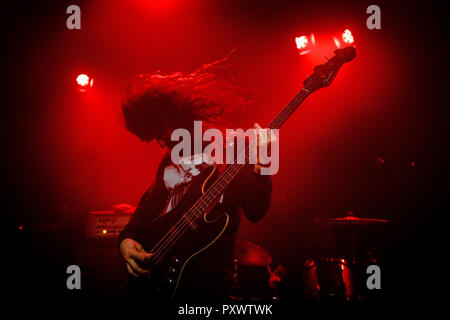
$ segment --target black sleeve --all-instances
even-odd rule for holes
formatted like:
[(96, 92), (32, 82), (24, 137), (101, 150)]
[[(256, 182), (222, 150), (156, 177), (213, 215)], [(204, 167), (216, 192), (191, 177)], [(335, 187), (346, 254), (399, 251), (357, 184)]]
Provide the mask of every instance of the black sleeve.
[(160, 215), (162, 211), (165, 207), (168, 196), (168, 192), (163, 181), (164, 167), (164, 160), (160, 165), (157, 172), (155, 181), (152, 185), (141, 198), (135, 211), (129, 222), (119, 236), (119, 245), (124, 238), (131, 238), (139, 242), (141, 242), (142, 237), (145, 232), (148, 225), (153, 219)]
[(257, 222), (261, 220), (269, 209), (270, 205), (272, 189), (272, 183), (270, 175), (261, 175), (254, 172), (254, 165), (246, 165), (242, 170), (238, 179), (241, 195), (240, 200), (241, 207), (244, 214), (250, 221)]

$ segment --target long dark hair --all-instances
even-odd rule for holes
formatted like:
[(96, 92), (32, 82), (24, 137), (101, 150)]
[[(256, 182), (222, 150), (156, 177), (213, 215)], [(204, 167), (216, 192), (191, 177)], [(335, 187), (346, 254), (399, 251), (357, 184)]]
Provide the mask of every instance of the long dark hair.
[(193, 120), (202, 120), (211, 126), (215, 125), (220, 127), (223, 123), (225, 114), (232, 114), (253, 102), (252, 93), (235, 85), (230, 80), (218, 75), (218, 71), (226, 69), (230, 66), (228, 57), (233, 53), (234, 49), (224, 58), (204, 65), (196, 71), (190, 73), (178, 72), (164, 74), (159, 71), (153, 74), (140, 74), (134, 77), (129, 85), (126, 98), (122, 105), (125, 128), (143, 141), (149, 141), (155, 138), (159, 138), (163, 130), (179, 128), (192, 128)]

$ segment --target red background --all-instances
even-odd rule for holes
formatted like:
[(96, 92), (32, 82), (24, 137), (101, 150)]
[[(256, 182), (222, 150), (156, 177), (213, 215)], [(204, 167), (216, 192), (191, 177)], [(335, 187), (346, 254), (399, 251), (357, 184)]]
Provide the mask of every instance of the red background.
[[(435, 75), (440, 69), (445, 52), (440, 20), (432, 18), (439, 7), (416, 7), (407, 3), (377, 2), (381, 9), (381, 30), (367, 30), (366, 25), (368, 2), (301, 1), (142, 1), (75, 1), (81, 8), (81, 30), (67, 30), (65, 9), (73, 2), (18, 3), (4, 12), (6, 55), (4, 61), (2, 118), (6, 207), (12, 227), (35, 221), (72, 220), (85, 215), (91, 210), (109, 210), (113, 204), (126, 202), (135, 205), (152, 180), (163, 152), (155, 142), (145, 144), (125, 130), (120, 121), (120, 107), (127, 83), (133, 75), (144, 72), (190, 70), (223, 57), (234, 47), (231, 71), (239, 85), (258, 91), (255, 108), (244, 110), (235, 120), (235, 127), (247, 128), (257, 122), (264, 126), (299, 90), (305, 77), (335, 49), (333, 38), (349, 28), (355, 36), (358, 58), (343, 67), (332, 85), (311, 95), (281, 130), (280, 171), (273, 177), (274, 187), (271, 210), (261, 222), (255, 225), (243, 219), (239, 237), (258, 243), (272, 252), (277, 263), (300, 265), (311, 236), (308, 224), (315, 218), (344, 216), (349, 209), (359, 216), (390, 219), (399, 226), (395, 247), (414, 241), (426, 218), (425, 209), (439, 190), (429, 188), (440, 176), (442, 161), (437, 152), (442, 149), (443, 137), (440, 125), (446, 114), (439, 96), (445, 86)], [(309, 54), (300, 57), (295, 46), (294, 37), (315, 33), (317, 48)], [(86, 94), (76, 90), (75, 79), (79, 72), (94, 76), (94, 86)], [(421, 177), (419, 186), (408, 181), (411, 160)], [(374, 156), (380, 156), (401, 173), (375, 166)]]

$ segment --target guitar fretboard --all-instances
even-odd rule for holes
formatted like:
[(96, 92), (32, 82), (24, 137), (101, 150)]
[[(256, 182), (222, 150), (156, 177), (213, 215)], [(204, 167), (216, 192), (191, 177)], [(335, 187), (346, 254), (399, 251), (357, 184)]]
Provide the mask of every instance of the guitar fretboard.
[[(248, 159), (249, 152), (254, 146), (254, 144), (246, 147), (245, 151), (238, 156), (236, 162), (227, 166), (226, 170), (221, 175), (211, 186), (204, 195), (200, 197), (193, 207), (190, 210), (196, 218), (200, 217), (210, 206), (214, 204), (225, 189), (237, 175), (241, 171), (244, 166), (240, 161)], [(282, 110), (270, 123), (267, 127), (271, 129), (279, 129), (288, 119), (306, 98), (310, 93), (307, 89), (303, 88)]]

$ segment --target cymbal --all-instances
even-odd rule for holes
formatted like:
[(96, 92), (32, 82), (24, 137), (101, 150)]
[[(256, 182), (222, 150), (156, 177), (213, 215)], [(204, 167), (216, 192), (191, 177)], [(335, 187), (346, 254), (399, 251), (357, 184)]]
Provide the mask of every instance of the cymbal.
[(272, 258), (269, 252), (265, 249), (260, 246), (250, 242), (238, 240), (235, 245), (234, 252), (234, 256), (237, 260), (239, 264), (243, 265), (252, 266), (266, 266), (272, 262)]
[(349, 216), (341, 218), (323, 219), (316, 219), (314, 222), (317, 224), (325, 225), (348, 226), (364, 226), (378, 224), (386, 223), (389, 221), (385, 219), (360, 218), (353, 216), (349, 215)]

